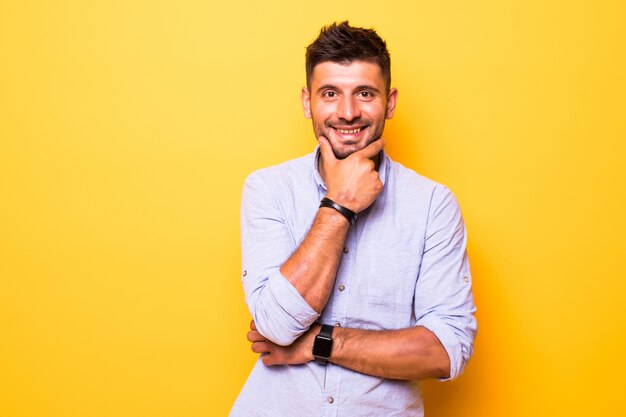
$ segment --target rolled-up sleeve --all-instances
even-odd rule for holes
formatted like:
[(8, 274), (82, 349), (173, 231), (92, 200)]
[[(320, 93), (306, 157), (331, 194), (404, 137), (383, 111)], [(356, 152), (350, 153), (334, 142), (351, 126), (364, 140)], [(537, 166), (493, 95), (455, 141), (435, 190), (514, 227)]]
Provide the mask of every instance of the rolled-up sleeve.
[(243, 268), (242, 281), (247, 304), (259, 332), (273, 342), (284, 346), (289, 345), (310, 327), (320, 315), (304, 300), (295, 287), (280, 273), (280, 267), (297, 248), (296, 241), (285, 222), (285, 217), (272, 190), (260, 173), (256, 172), (250, 175), (245, 181), (242, 199), (241, 216), (241, 235)]
[(466, 230), (457, 201), (452, 193), (445, 187), (438, 187), (433, 191), (424, 243), (424, 251), (416, 287), (414, 309), (417, 325), (425, 327), (436, 335), (444, 347), (450, 360), (450, 380), (460, 375), (473, 352), (473, 344), (477, 329), (477, 323), (474, 315), (476, 310), (472, 293), (472, 280), (466, 248)]

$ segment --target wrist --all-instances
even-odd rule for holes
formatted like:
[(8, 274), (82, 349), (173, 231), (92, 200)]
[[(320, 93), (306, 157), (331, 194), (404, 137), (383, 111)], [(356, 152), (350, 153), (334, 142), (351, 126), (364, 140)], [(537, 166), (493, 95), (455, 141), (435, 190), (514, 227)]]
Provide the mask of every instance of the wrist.
[(358, 211), (354, 209), (355, 205), (353, 200), (348, 193), (335, 193), (329, 190), (324, 197), (330, 199), (338, 204), (351, 210), (356, 213)]
[(316, 362), (322, 365), (327, 365), (330, 359), (333, 347), (333, 339), (332, 334), (335, 328), (334, 326), (326, 324), (322, 324), (320, 328), (319, 333), (316, 334), (312, 350), (312, 354)]
[(315, 359), (313, 352), (313, 348), (316, 336), (317, 336), (322, 326), (316, 322), (316, 323), (311, 326), (309, 330), (307, 335), (308, 339), (307, 343), (304, 345), (306, 346), (305, 351), (305, 357), (307, 362), (314, 361)]
[(325, 207), (334, 210), (340, 214), (352, 225), (356, 220), (358, 215), (350, 209), (340, 204), (328, 197), (323, 197), (320, 203), (320, 208)]

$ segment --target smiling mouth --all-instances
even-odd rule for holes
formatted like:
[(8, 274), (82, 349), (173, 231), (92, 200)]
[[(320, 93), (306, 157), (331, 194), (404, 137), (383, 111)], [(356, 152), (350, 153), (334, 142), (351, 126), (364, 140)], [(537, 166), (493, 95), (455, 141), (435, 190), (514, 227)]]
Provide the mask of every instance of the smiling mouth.
[(337, 127), (332, 127), (339, 133), (343, 135), (352, 135), (360, 133), (360, 132), (368, 127), (369, 126), (364, 126), (349, 128), (349, 129)]
[(354, 134), (360, 132), (362, 128), (358, 128), (349, 130), (347, 130), (336, 128), (337, 131), (342, 134)]

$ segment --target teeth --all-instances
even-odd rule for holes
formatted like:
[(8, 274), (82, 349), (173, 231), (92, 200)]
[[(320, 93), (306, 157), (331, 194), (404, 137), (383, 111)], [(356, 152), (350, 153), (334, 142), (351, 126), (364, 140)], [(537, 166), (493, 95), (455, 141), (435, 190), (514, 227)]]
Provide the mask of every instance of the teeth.
[(342, 134), (352, 134), (360, 132), (361, 128), (357, 128), (359, 129), (348, 130), (336, 129)]

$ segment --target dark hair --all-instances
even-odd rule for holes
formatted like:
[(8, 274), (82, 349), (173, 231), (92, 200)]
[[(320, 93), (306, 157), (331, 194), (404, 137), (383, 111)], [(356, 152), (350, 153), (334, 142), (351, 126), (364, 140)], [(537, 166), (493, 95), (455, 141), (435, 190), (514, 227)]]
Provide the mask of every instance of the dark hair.
[(389, 91), (391, 82), (390, 57), (385, 41), (372, 29), (359, 28), (350, 26), (348, 21), (337, 23), (322, 28), (317, 39), (306, 48), (306, 69), (307, 85), (309, 89), (314, 67), (319, 64), (328, 61), (348, 64), (357, 60), (368, 61), (378, 64), (386, 84), (387, 91)]

